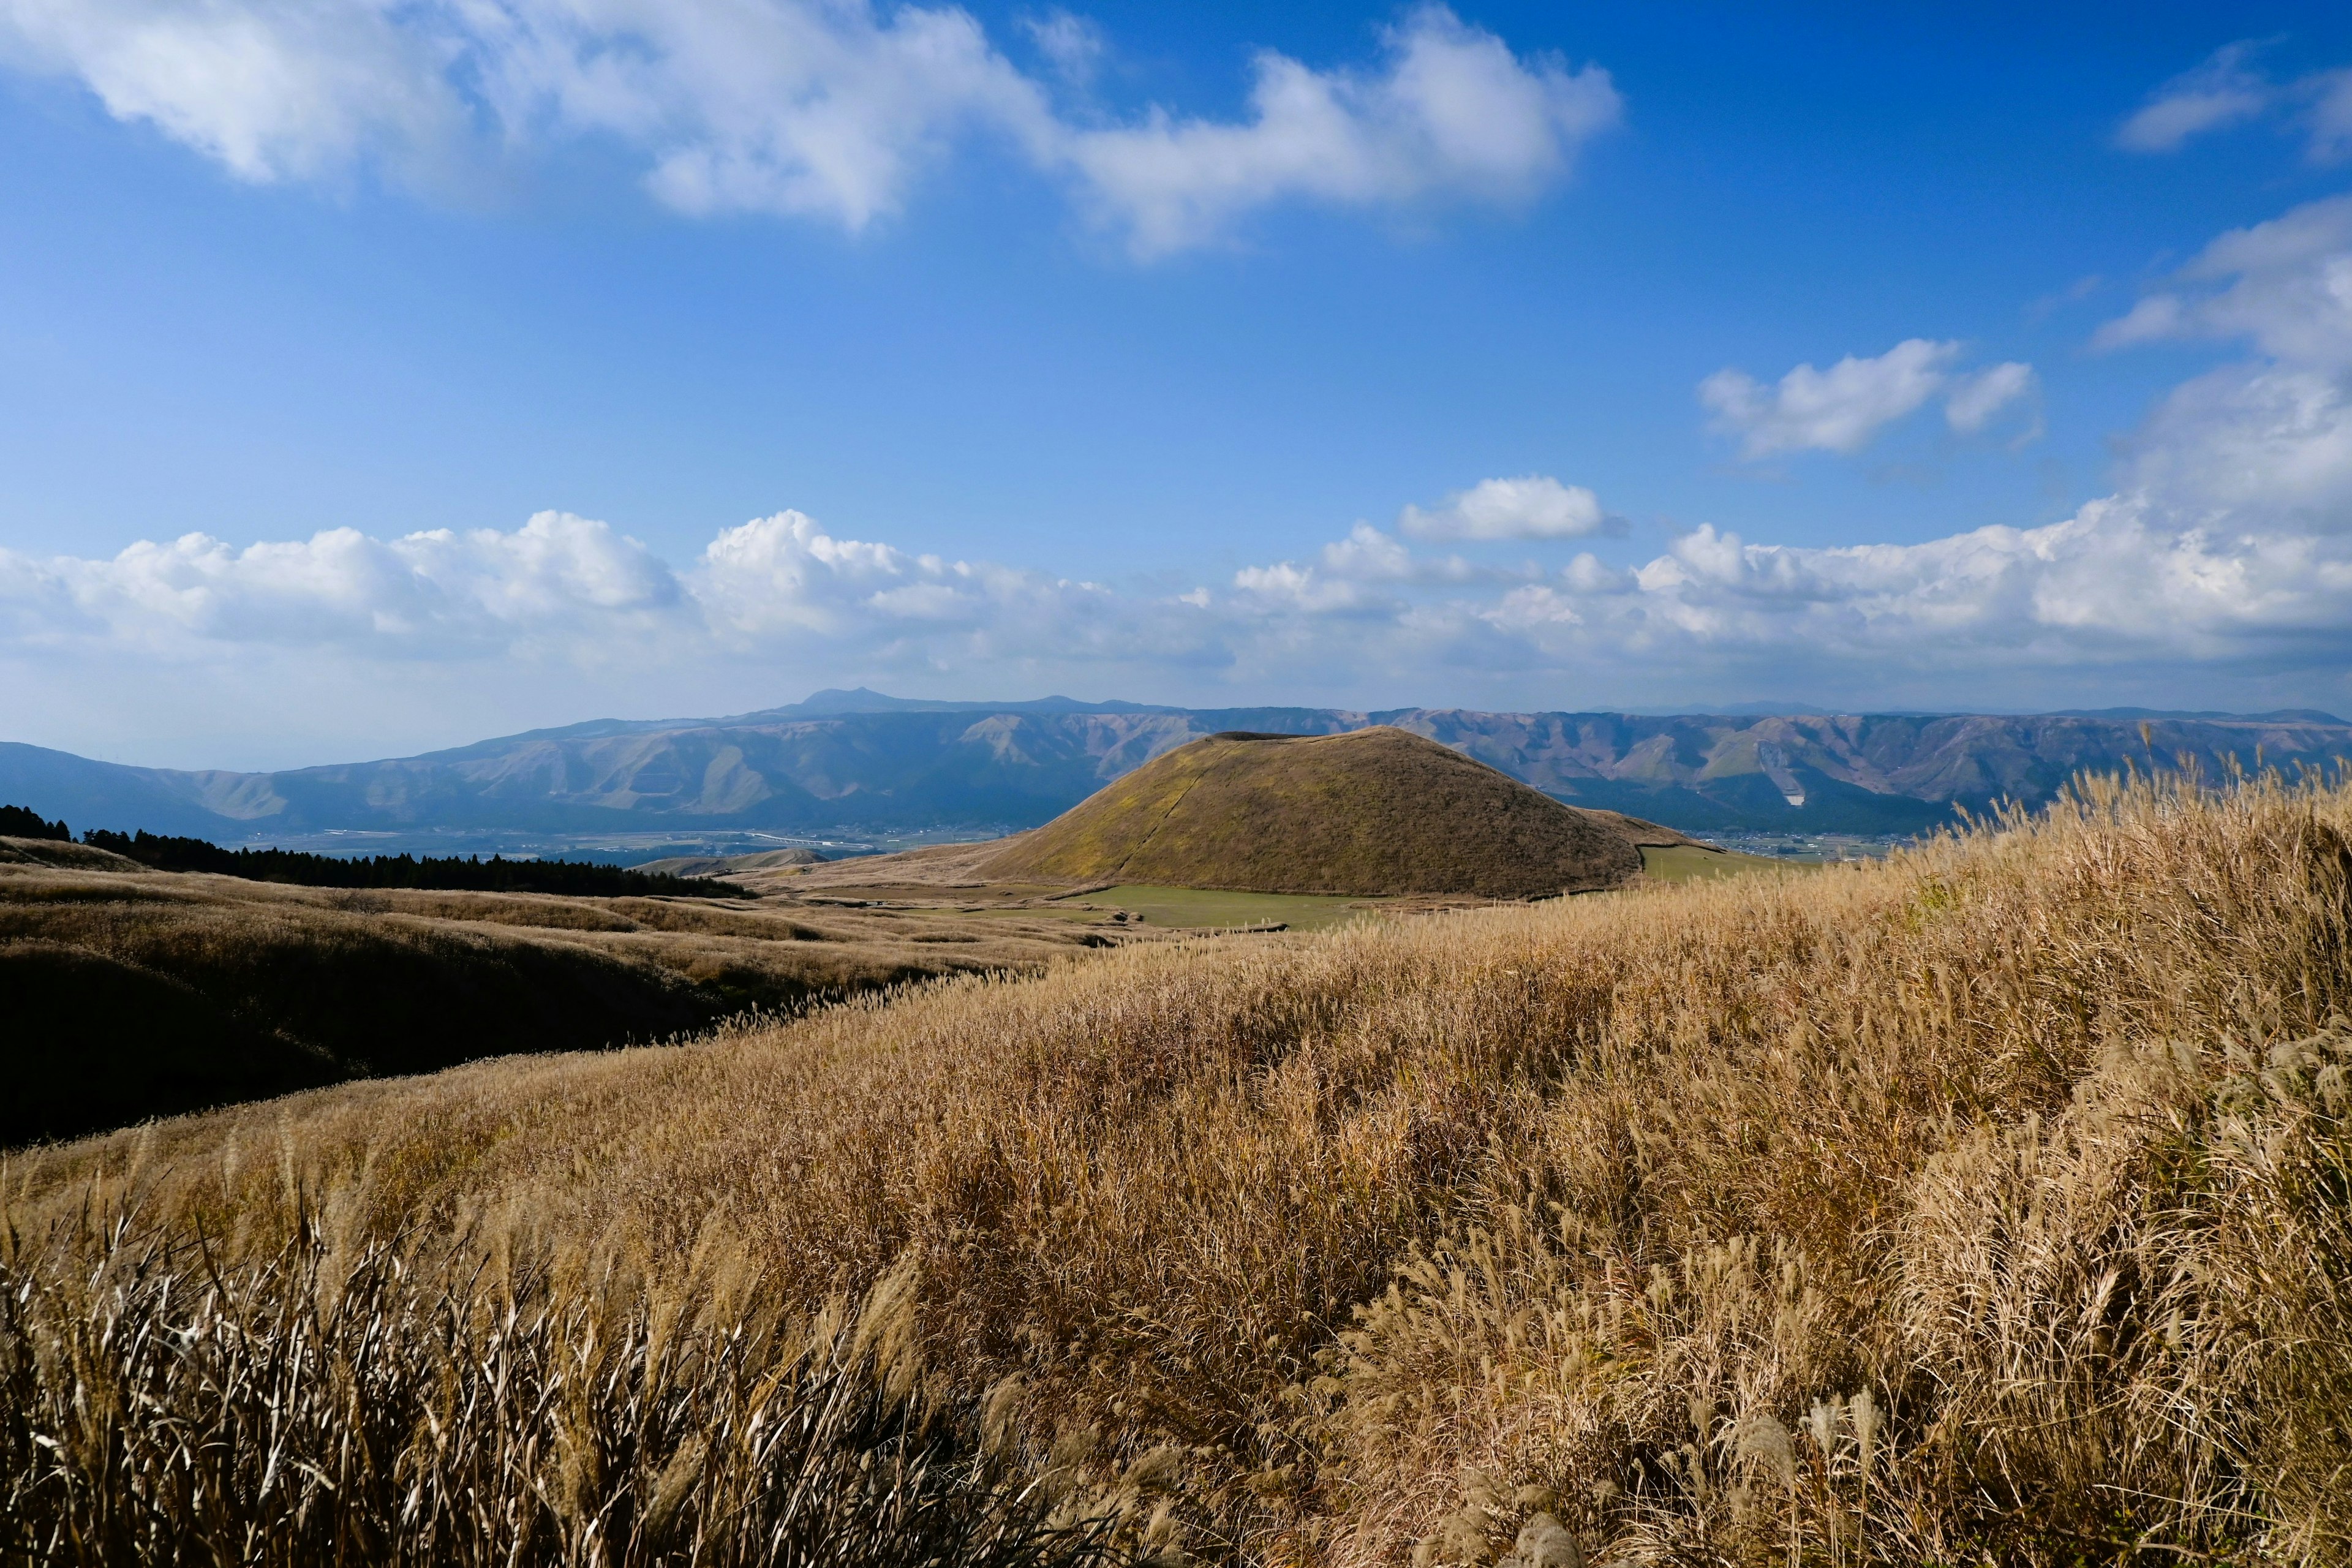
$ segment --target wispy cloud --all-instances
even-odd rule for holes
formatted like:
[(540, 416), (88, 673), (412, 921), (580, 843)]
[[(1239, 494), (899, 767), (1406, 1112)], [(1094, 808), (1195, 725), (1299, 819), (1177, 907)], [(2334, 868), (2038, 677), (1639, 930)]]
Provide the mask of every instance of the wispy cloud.
[(2332, 163), (2352, 153), (2352, 68), (2316, 71), (2284, 82), (2273, 80), (2254, 65), (2264, 44), (2256, 40), (2242, 40), (2224, 46), (2199, 65), (2158, 87), (2145, 104), (2116, 127), (2115, 144), (2127, 151), (2152, 154), (2175, 153), (2198, 136), (2263, 118), (2282, 121), (2303, 133), (2307, 156), (2315, 163)]
[[(971, 14), (956, 6), (877, 8), (864, 0), (730, 0), (709, 5), (644, 0), (434, 0), (395, 6), (369, 0), (223, 0), (195, 7), (149, 0), (0, 0), (0, 63), (79, 79), (118, 119), (148, 122), (247, 181), (340, 180), (365, 170), (424, 188), (464, 182), (488, 160), (586, 136), (617, 141), (642, 160), (646, 189), (682, 214), (761, 213), (819, 219), (855, 232), (905, 207), (922, 175), (975, 140), (1005, 147), (1048, 177), (1073, 184), (1086, 211), (1145, 258), (1218, 241), (1252, 211), (1289, 200), (1370, 209), (1433, 202), (1522, 203), (1566, 177), (1584, 142), (1618, 121), (1622, 103), (1605, 69), (1516, 55), (1502, 39), (1433, 5), (1383, 31), (1376, 67), (1318, 68), (1272, 51), (1257, 56), (1248, 115), (1227, 121), (1153, 110), (1129, 122), (1073, 121), (1057, 111), (1046, 85), (1013, 64)], [(1084, 85), (1106, 45), (1093, 22), (1055, 10), (1027, 26), (1055, 80)]]
[(2032, 367), (2021, 362), (2007, 362), (1953, 381), (1945, 405), (1948, 423), (1956, 431), (1970, 434), (1983, 430), (2001, 410), (2032, 393), (2036, 380)]
[(2224, 47), (2200, 65), (2165, 83), (2150, 95), (2148, 101), (2116, 128), (2116, 143), (2126, 150), (2144, 153), (2170, 153), (2178, 150), (2194, 136), (2254, 118), (2269, 110), (2276, 89), (2249, 65), (2257, 46), (2242, 40)]
[(1962, 348), (1957, 342), (1908, 339), (1876, 357), (1846, 356), (1826, 369), (1801, 363), (1768, 386), (1736, 367), (1720, 370), (1702, 382), (1697, 392), (1718, 430), (1740, 439), (1743, 456), (1752, 459), (1811, 448), (1851, 455), (1865, 447), (1882, 429), (1943, 395), (1951, 428), (1967, 434), (1982, 430), (1999, 411), (2032, 390), (2032, 367), (2014, 361), (1963, 376), (1952, 372)]

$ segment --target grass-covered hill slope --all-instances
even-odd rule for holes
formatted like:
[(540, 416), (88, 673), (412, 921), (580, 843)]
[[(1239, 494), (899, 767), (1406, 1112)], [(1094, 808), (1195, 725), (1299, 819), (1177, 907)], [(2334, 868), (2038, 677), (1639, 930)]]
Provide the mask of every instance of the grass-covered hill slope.
[(1042, 827), (1017, 837), (984, 868), (991, 877), (1239, 889), (1271, 893), (1442, 894), (1528, 898), (1618, 886), (1641, 870), (1640, 845), (1685, 843), (1681, 834), (1619, 816), (1570, 808), (1462, 753), (1402, 730), (1381, 726), (1328, 737), (1224, 733), (1184, 745), (1139, 768)]
[(0, 1148), (359, 1077), (429, 1071), (487, 1055), (599, 1047), (701, 1029), (730, 1015), (972, 969), (1034, 970), (1102, 937), (1073, 921), (1011, 915), (981, 926), (934, 912), (800, 908), (789, 902), (302, 888), (223, 876), (156, 872), (93, 847), (49, 840), (0, 838)]
[(699, 856), (676, 857), (641, 863), (630, 868), (642, 875), (657, 875), (684, 879), (714, 878), (828, 863), (828, 857), (812, 847), (797, 847), (729, 856)]
[[(1015, 1507), (1116, 1519), (1127, 1544), (1239, 1563), (2342, 1563), (2352, 1485), (2352, 792), (2253, 785), (2225, 796), (2100, 789), (2036, 822), (1801, 878), (1754, 877), (1272, 938), (1129, 948), (1031, 980), (961, 980), (677, 1048), (485, 1062), (425, 1079), (357, 1084), (11, 1159), (0, 1236), (0, 1552), (90, 1562), (115, 1529), (151, 1556), (471, 1562), (762, 1562), (788, 1494), (805, 1530), (864, 1528), (887, 1478), (945, 1490), (942, 1519)], [(836, 1560), (916, 1561), (835, 1542)]]

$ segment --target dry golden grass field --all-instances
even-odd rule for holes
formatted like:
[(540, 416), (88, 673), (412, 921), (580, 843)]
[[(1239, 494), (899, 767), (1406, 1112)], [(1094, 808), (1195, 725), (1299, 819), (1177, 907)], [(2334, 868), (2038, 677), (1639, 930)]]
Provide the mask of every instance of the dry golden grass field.
[(16, 1563), (1073, 1563), (1137, 1558), (1312, 1564), (2343, 1563), (2352, 1552), (2352, 790), (2270, 781), (2222, 792), (2095, 784), (2052, 811), (1861, 866), (1705, 881), (1284, 935), (1136, 945), (1033, 976), (945, 979), (676, 1047), (483, 1061), (423, 1079), (355, 1083), (10, 1157), (0, 1178), (0, 1551)]
[(748, 1010), (791, 1011), (823, 999), (929, 976), (980, 971), (1038, 972), (1057, 958), (1136, 936), (1102, 912), (1013, 909), (969, 918), (955, 909), (811, 905), (786, 896), (754, 900), (312, 889), (215, 875), (156, 872), (86, 846), (0, 839), (0, 1007), (12, 1038), (0, 1056), (15, 1092), (0, 1109), (0, 1146), (357, 1077), (431, 1070), (482, 1056), (656, 1041)]

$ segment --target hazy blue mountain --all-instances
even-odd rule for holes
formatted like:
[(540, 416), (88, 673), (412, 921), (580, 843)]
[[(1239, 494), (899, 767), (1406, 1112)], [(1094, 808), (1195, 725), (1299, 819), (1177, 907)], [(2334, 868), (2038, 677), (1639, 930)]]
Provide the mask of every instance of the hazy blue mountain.
[(2158, 714), (1937, 715), (1511, 713), (1414, 709), (1372, 713), (1304, 708), (1192, 710), (1053, 698), (1011, 704), (912, 701), (862, 690), (819, 692), (803, 703), (714, 720), (594, 721), (509, 736), (415, 757), (261, 773), (135, 769), (24, 745), (0, 744), (0, 798), (74, 825), (200, 834), (225, 840), (341, 829), (535, 832), (905, 830), (951, 826), (1016, 827), (1042, 822), (1163, 750), (1222, 730), (1326, 734), (1377, 722), (1394, 723), (1460, 749), (1569, 802), (1627, 811), (1691, 831), (1912, 832), (2004, 797), (2039, 805), (2078, 771), (2189, 765), (2215, 777), (2230, 767), (2330, 765), (2352, 753), (2352, 728), (2330, 715), (2298, 711), (2251, 716)]

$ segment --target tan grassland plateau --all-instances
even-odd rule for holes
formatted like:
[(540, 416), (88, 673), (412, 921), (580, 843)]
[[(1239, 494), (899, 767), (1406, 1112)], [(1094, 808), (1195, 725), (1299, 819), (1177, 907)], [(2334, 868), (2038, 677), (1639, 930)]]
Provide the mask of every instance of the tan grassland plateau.
[(2352, 788), (2269, 780), (2228, 790), (2092, 784), (2050, 810), (1861, 865), (1696, 882), (1288, 935), (1133, 945), (1032, 977), (959, 977), (666, 1048), (485, 1061), (425, 1079), (351, 1085), (11, 1157), (0, 1177), (0, 1514), (19, 1559), (574, 1563), (1206, 1561), (1296, 1564), (2347, 1563), (2352, 1547)]
[(638, 864), (633, 868), (644, 872), (690, 878), (723, 878), (738, 873), (824, 863), (828, 858), (814, 848), (797, 847), (721, 857), (705, 856), (676, 857)]

